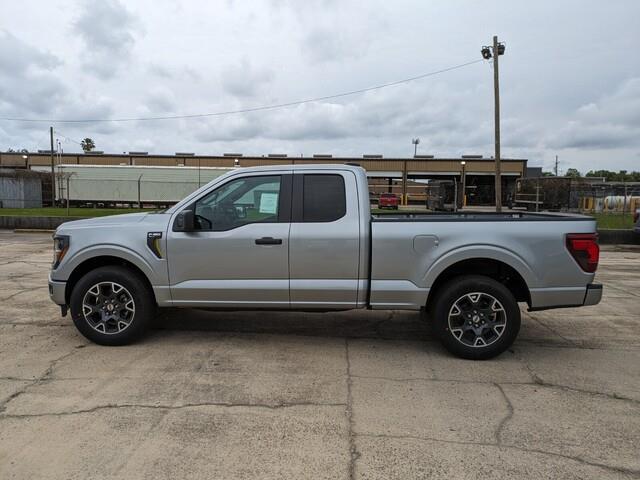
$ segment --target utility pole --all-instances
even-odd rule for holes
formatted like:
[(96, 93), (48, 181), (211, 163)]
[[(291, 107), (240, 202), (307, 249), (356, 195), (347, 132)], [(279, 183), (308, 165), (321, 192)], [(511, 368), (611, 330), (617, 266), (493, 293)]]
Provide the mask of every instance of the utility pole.
[(498, 42), (498, 37), (494, 35), (492, 47), (484, 46), (481, 51), (482, 57), (486, 60), (493, 58), (494, 82), (494, 109), (495, 117), (494, 121), (495, 131), (495, 180), (496, 212), (502, 212), (501, 166), (500, 147), (500, 113), (499, 90), (499, 65), (498, 60), (499, 56), (504, 54), (505, 50), (505, 45)]
[(556, 155), (555, 158), (555, 169), (554, 167), (555, 173), (556, 178), (558, 175), (558, 155)]
[(55, 174), (54, 157), (54, 153), (53, 126), (50, 126), (50, 150), (51, 172), (51, 195), (52, 207), (55, 207)]
[(493, 36), (493, 56), (494, 78), (495, 120), (495, 180), (496, 202), (496, 212), (500, 213), (502, 209), (501, 167), (500, 146), (500, 114), (499, 91), (499, 79), (498, 60), (499, 56), (498, 49), (498, 36)]

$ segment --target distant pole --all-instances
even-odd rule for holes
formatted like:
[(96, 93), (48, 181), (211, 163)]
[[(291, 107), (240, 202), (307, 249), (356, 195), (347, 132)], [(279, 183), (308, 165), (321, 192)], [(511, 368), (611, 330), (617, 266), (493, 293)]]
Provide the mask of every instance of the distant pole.
[(67, 216), (71, 215), (70, 214), (70, 189), (69, 191), (70, 185), (70, 178), (72, 174), (68, 174), (66, 178), (66, 193), (67, 199), (66, 203), (67, 209)]
[(55, 207), (55, 178), (54, 155), (54, 145), (53, 132), (53, 128), (54, 127), (50, 126), (50, 151), (51, 173), (51, 195), (52, 207)]
[(198, 188), (200, 188), (201, 184), (201, 175), (200, 170), (201, 164), (201, 160), (202, 159), (198, 158)]
[(141, 198), (141, 179), (143, 175), (141, 174), (138, 179), (137, 186), (138, 186), (137, 191), (138, 189), (138, 208), (142, 209)]
[(462, 172), (461, 171), (462, 189), (462, 199), (461, 203), (463, 208), (466, 207), (466, 172), (465, 170), (466, 166), (466, 162), (462, 160), (461, 164)]
[(557, 178), (558, 174), (558, 155), (556, 155), (555, 158), (555, 175)]
[(496, 212), (500, 213), (502, 209), (501, 171), (500, 142), (500, 112), (499, 89), (499, 68), (498, 60), (499, 56), (498, 36), (493, 36), (493, 55), (494, 77), (494, 97), (495, 103), (494, 107), (495, 111), (495, 183), (496, 205)]
[(402, 195), (401, 204), (403, 205), (407, 205), (407, 183), (408, 179), (407, 164), (407, 159), (403, 160), (402, 182)]

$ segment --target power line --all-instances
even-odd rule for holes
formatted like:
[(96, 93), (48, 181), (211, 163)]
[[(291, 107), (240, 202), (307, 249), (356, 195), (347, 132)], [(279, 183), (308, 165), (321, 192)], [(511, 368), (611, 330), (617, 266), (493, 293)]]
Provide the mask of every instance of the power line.
[(178, 115), (147, 117), (103, 119), (54, 119), (32, 118), (0, 117), (0, 120), (11, 121), (53, 123), (92, 123), (115, 122), (154, 121), (162, 120), (185, 119), (222, 116), (278, 109), (310, 103), (339, 98), (368, 92), (407, 83), (454, 70), (484, 61), (482, 60), (474, 60), (439, 70), (392, 82), (336, 94), (283, 103), (278, 104), (266, 105), (242, 109), (209, 113)]
[(57, 129), (54, 129), (54, 132), (67, 141), (69, 141), (81, 146), (82, 146), (81, 142), (79, 142), (67, 136), (61, 132)]

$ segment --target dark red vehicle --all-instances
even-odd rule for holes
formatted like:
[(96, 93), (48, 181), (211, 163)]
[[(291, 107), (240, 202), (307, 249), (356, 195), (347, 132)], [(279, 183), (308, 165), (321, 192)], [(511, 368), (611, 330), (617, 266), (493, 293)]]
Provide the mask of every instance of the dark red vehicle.
[(398, 196), (392, 193), (382, 193), (378, 199), (378, 208), (382, 209), (387, 208), (398, 210), (399, 200)]

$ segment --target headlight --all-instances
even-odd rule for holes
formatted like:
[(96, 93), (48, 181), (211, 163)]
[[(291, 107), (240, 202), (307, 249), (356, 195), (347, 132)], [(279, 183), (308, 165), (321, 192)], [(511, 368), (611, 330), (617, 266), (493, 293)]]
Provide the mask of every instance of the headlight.
[(53, 260), (52, 269), (56, 269), (59, 265), (67, 252), (69, 247), (70, 237), (65, 235), (57, 235), (53, 237), (54, 242), (53, 255)]

